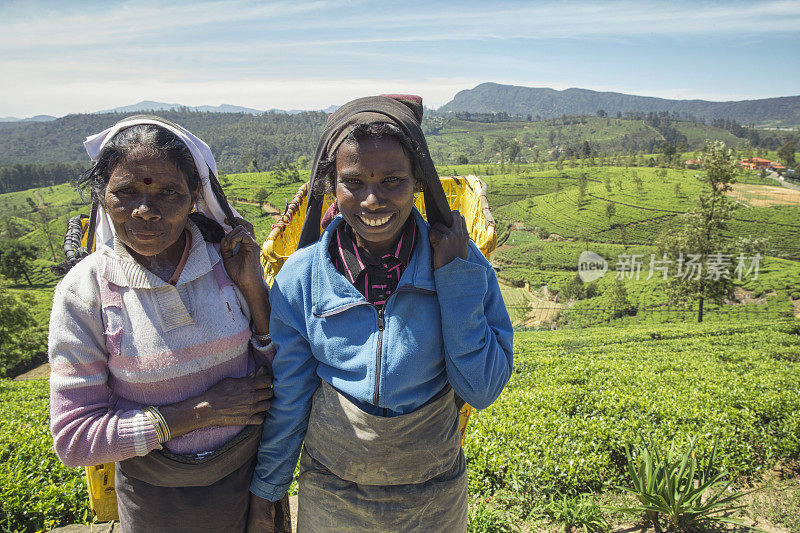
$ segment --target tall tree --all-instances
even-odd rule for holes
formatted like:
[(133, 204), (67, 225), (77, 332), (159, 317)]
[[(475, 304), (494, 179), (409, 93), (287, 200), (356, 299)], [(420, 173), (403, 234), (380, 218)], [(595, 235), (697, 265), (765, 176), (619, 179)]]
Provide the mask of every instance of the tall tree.
[(5, 240), (0, 242), (0, 273), (7, 277), (18, 281), (20, 277), (24, 277), (30, 286), (33, 286), (28, 274), (29, 264), (36, 256), (36, 249), (32, 245), (15, 240)]
[(785, 144), (776, 152), (780, 159), (784, 161), (787, 167), (792, 167), (796, 165), (796, 161), (795, 156), (796, 149), (794, 140), (791, 140)]
[(700, 156), (701, 167), (704, 172), (696, 177), (705, 185), (694, 209), (680, 218), (678, 231), (671, 231), (659, 238), (658, 247), (659, 255), (668, 262), (664, 265), (668, 271), (667, 290), (671, 300), (676, 303), (698, 302), (698, 323), (703, 321), (704, 301), (709, 300), (721, 304), (725, 298), (733, 298), (732, 261), (736, 251), (731, 243), (724, 239), (724, 233), (737, 205), (727, 195), (735, 182), (738, 169), (735, 154), (721, 140), (707, 143)]
[(521, 151), (521, 146), (519, 142), (514, 140), (509, 143), (507, 150), (508, 152), (508, 157), (509, 163), (514, 162), (519, 155)]
[(578, 180), (578, 184), (577, 207), (579, 210), (583, 207), (587, 189), (588, 181), (588, 176), (584, 173), (580, 173)]
[(50, 224), (54, 219), (45, 207), (37, 210), (37, 216), (31, 220), (42, 232), (45, 239), (50, 249), (53, 262), (57, 262), (58, 261), (50, 232)]
[(46, 346), (46, 333), (36, 326), (36, 322), (31, 309), (34, 305), (33, 298), (27, 294), (19, 298), (4, 288), (0, 288), (0, 377), (5, 377), (6, 370), (13, 367), (31, 360), (38, 353), (44, 350)]
[(585, 159), (590, 157), (592, 154), (592, 150), (591, 146), (588, 141), (589, 140), (584, 140), (582, 144), (581, 145), (580, 152), (580, 156)]

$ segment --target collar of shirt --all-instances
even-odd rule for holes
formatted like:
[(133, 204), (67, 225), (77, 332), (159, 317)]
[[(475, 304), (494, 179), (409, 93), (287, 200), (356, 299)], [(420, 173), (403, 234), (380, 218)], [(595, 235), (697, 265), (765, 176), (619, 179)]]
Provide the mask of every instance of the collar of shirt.
[(186, 264), (189, 256), (192, 243), (192, 233), (185, 229), (186, 241), (185, 246), (180, 260), (174, 272), (171, 277), (168, 281), (171, 285), (176, 285), (179, 280), (180, 276), (183, 271)]
[(352, 228), (345, 221), (336, 229), (330, 243), (329, 252), (335, 266), (370, 302), (376, 305), (382, 305), (392, 292), (396, 289), (403, 272), (411, 259), (417, 239), (417, 230), (413, 217), (409, 217), (398, 239), (392, 246), (389, 252), (375, 262), (371, 262), (363, 252), (358, 250)]

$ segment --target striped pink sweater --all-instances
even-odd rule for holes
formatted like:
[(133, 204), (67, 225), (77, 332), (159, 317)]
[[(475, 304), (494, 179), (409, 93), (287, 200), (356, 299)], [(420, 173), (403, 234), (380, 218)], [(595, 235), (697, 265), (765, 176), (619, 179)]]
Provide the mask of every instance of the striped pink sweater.
[[(112, 249), (104, 246), (74, 267), (56, 287), (50, 321), (49, 342), (51, 405), (51, 427), (56, 453), (67, 466), (91, 465), (144, 455), (160, 447), (154, 427), (140, 409), (145, 406), (170, 404), (198, 395), (226, 377), (242, 377), (255, 368), (255, 359), (261, 364), (270, 364), (275, 351), (271, 345), (261, 345), (251, 338), (248, 309), (242, 295), (224, 271), (220, 257), (214, 246), (205, 242), (198, 228), (190, 221), (186, 224), (193, 237), (187, 262), (175, 287), (166, 283), (136, 262), (118, 240)], [(174, 453), (194, 453), (217, 449), (240, 431), (242, 426), (219, 427), (214, 425), (170, 440), (166, 445)]]

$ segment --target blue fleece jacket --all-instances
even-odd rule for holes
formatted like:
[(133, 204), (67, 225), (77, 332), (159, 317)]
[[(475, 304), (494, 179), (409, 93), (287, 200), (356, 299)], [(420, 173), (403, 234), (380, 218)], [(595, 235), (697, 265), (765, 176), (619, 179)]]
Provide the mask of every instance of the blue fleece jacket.
[(477, 409), (487, 408), (499, 395), (511, 375), (513, 330), (493, 268), (471, 240), (467, 260), (457, 259), (434, 271), (427, 224), (416, 209), (413, 210), (420, 237), (410, 262), (399, 281), (398, 289), (390, 296), (382, 310), (371, 304), (334, 266), (327, 251), (333, 230), (343, 221), (340, 216), (332, 222), (318, 242), (289, 256), (270, 290), (271, 317), (269, 330), (278, 351), (273, 363), (274, 396), (265, 421), (251, 492), (274, 502), (281, 498), (289, 487), (307, 427), (312, 396), (322, 379), (361, 404), (369, 404), (398, 414), (410, 413), (427, 402), (449, 383), (460, 397)]

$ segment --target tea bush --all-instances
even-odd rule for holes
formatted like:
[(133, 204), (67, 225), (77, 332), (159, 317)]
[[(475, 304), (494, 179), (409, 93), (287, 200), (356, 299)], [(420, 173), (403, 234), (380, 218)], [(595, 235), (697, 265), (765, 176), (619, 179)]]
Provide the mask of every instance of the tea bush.
[(83, 469), (65, 467), (56, 456), (52, 448), (52, 440), (49, 430), (48, 401), (48, 384), (46, 380), (36, 380), (20, 382), (0, 380), (0, 531), (40, 531), (74, 523), (86, 523), (90, 515)]
[(718, 455), (722, 465), (738, 477), (747, 477), (783, 458), (795, 457), (800, 451), (800, 419), (795, 415), (800, 407), (800, 363), (795, 355), (800, 348), (797, 323), (787, 325), (760, 323), (745, 325), (634, 325), (621, 329), (607, 328), (517, 333), (515, 341), (515, 369), (508, 386), (497, 402), (471, 419), (465, 443), (471, 494), (491, 494), (512, 484), (532, 498), (547, 494), (571, 494), (606, 490), (623, 482), (626, 450), (651, 433), (658, 442), (685, 441), (692, 435), (698, 435), (698, 449), (707, 454), (716, 437), (719, 441)]
[[(493, 406), (472, 416), (465, 445), (471, 496), (478, 502), (498, 502), (472, 507), (473, 531), (506, 527), (505, 510), (523, 518), (555, 497), (577, 498), (579, 494), (606, 490), (624, 484), (626, 451), (650, 434), (657, 443), (684, 443), (696, 435), (698, 454), (707, 455), (717, 438), (719, 462), (739, 480), (756, 475), (760, 470), (800, 454), (800, 417), (800, 322), (758, 322), (730, 325), (726, 324), (632, 325), (622, 328), (598, 328), (516, 333), (515, 368), (507, 388)], [(82, 470), (65, 468), (53, 453), (48, 427), (48, 390), (46, 381), (13, 382), (0, 380), (0, 530), (35, 531), (90, 519)], [(514, 510), (504, 509), (508, 503), (512, 493)]]

